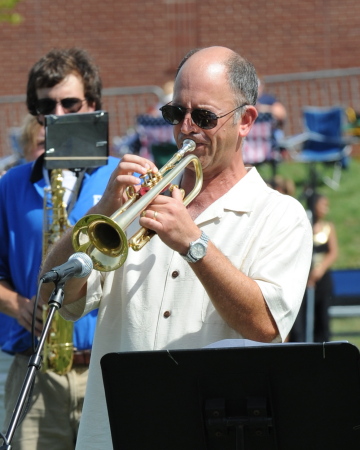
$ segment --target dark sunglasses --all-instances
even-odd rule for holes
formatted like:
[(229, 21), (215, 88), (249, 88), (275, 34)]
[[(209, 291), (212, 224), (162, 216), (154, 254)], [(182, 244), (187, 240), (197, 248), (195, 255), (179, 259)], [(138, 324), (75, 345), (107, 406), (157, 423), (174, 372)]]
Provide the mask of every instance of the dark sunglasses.
[(81, 109), (82, 105), (87, 99), (82, 100), (78, 98), (65, 98), (59, 101), (49, 98), (44, 98), (38, 100), (36, 104), (36, 111), (38, 115), (48, 115), (52, 113), (55, 109), (57, 104), (60, 103), (65, 113), (77, 113)]
[[(203, 109), (193, 109), (190, 114), (193, 122), (199, 127), (206, 130), (211, 129), (217, 126), (218, 119), (222, 118), (242, 107), (248, 105), (246, 102), (242, 104), (233, 110), (221, 116), (216, 116), (216, 114), (210, 111)], [(183, 121), (188, 110), (188, 109), (183, 107), (167, 104), (160, 108), (160, 110), (165, 121), (172, 125), (176, 125)]]

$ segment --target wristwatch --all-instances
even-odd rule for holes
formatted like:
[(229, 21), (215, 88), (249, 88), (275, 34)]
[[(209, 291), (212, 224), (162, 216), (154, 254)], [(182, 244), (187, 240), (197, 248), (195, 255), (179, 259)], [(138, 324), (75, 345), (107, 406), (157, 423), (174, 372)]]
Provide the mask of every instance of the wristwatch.
[(186, 255), (181, 255), (186, 261), (191, 263), (195, 263), (200, 260), (206, 255), (207, 249), (207, 244), (209, 240), (209, 237), (202, 231), (200, 238), (195, 241), (191, 242), (189, 246), (189, 249)]

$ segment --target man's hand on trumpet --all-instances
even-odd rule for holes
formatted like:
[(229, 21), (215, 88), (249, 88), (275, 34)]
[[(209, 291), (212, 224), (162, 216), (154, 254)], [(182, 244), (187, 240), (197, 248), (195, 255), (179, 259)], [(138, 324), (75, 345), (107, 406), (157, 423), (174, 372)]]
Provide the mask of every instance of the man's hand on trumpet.
[(183, 195), (181, 189), (174, 188), (172, 192), (172, 197), (160, 195), (156, 197), (146, 210), (141, 214), (140, 225), (156, 232), (160, 238), (167, 246), (181, 254), (185, 254), (189, 248), (189, 243), (198, 239), (201, 234), (200, 229), (196, 226), (183, 202)]
[(158, 170), (153, 162), (137, 155), (130, 154), (124, 156), (118, 166), (118, 169), (113, 172), (110, 178), (106, 189), (101, 199), (95, 207), (91, 209), (91, 213), (98, 213), (109, 216), (121, 207), (128, 199), (126, 194), (126, 190), (129, 186), (133, 186), (136, 192), (140, 189), (141, 183), (141, 179), (134, 174), (144, 175), (151, 169), (155, 174)]

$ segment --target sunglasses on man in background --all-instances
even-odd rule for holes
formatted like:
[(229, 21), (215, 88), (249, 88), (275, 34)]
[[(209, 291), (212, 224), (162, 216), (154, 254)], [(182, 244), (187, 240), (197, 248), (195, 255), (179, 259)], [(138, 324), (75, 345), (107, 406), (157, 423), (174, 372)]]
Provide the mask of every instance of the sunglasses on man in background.
[[(55, 110), (58, 103), (60, 103), (65, 114), (72, 113), (77, 113), (81, 108), (86, 99), (72, 98), (65, 98), (59, 101), (49, 98), (38, 99), (36, 105), (36, 111), (38, 116), (42, 116), (52, 114)], [(41, 124), (43, 122), (38, 119)]]

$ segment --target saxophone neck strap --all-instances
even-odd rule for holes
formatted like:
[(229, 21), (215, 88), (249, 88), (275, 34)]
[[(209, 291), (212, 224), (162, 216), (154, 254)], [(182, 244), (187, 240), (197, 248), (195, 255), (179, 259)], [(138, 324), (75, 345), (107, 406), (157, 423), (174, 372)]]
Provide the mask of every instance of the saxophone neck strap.
[(70, 199), (67, 209), (67, 212), (69, 216), (71, 212), (74, 207), (78, 197), (83, 180), (85, 175), (86, 169), (82, 169), (82, 170), (76, 172), (77, 177)]

